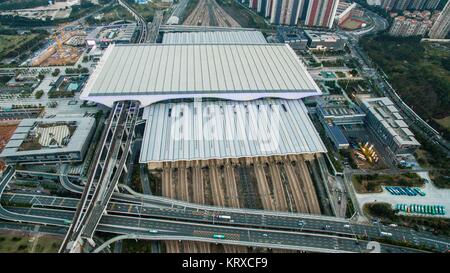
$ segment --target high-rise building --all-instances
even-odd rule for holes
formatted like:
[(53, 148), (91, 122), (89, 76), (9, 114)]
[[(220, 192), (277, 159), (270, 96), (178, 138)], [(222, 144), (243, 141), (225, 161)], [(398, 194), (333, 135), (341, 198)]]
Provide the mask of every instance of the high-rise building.
[(440, 0), (427, 0), (427, 1), (424, 6), (424, 9), (433, 10), (437, 8), (440, 2)]
[(273, 0), (258, 0), (257, 8), (256, 8), (258, 13), (262, 16), (266, 17), (270, 17), (271, 13), (271, 11)]
[(384, 9), (390, 11), (388, 10), (393, 10), (395, 6), (396, 2), (396, 0), (382, 0), (381, 7)]
[(449, 32), (450, 28), (450, 1), (448, 1), (441, 13), (437, 19), (434, 23), (429, 33), (430, 38), (437, 39), (442, 39), (446, 37)]
[(404, 37), (409, 36), (424, 36), (430, 29), (433, 23), (427, 18), (422, 18), (418, 17), (414, 18), (411, 17), (409, 18), (405, 16), (398, 16), (394, 18), (394, 21), (388, 33), (393, 36), (400, 36)]
[(382, 0), (380, 1), (372, 1), (370, 2), (374, 5), (378, 5), (382, 8), (388, 11), (395, 10), (399, 10), (397, 11), (404, 10), (421, 10), (428, 9), (432, 10), (436, 9), (439, 4), (440, 0)]
[(249, 0), (249, 8), (251, 8), (256, 9), (258, 5), (258, 0)]
[[(338, 6), (339, 0), (310, 0), (305, 2), (303, 9), (302, 15), (301, 17), (304, 25), (309, 26), (324, 27), (331, 28), (333, 24), (336, 12)], [(306, 14), (304, 13), (306, 8)]]
[(367, 4), (373, 6), (380, 6), (382, 1), (380, 0), (367, 0)]
[(272, 5), (270, 22), (271, 24), (288, 25), (296, 25), (299, 17), (301, 0), (273, 0)]
[(405, 10), (409, 7), (410, 3), (411, 0), (397, 0), (395, 5), (395, 9), (398, 10)]
[(420, 10), (424, 9), (425, 3), (426, 5), (427, 0), (411, 0), (409, 5), (409, 9), (414, 10)]
[(258, 0), (254, 3), (251, 2), (257, 0), (250, 0), (249, 6), (255, 9), (260, 14), (267, 17), (270, 17), (270, 24), (289, 25), (296, 25), (299, 20), (307, 26), (322, 27), (331, 28), (334, 21), (339, 0)]

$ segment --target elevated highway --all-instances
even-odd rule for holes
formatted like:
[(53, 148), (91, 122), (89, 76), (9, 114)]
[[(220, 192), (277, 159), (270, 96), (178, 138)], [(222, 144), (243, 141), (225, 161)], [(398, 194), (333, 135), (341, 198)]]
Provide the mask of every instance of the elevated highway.
[[(185, 209), (175, 208), (157, 208), (143, 204), (139, 206), (131, 204), (116, 204), (112, 203), (108, 214), (103, 214), (97, 228), (100, 231), (122, 234), (132, 234), (148, 236), (154, 238), (162, 238), (170, 240), (186, 240), (232, 244), (282, 248), (308, 251), (331, 252), (358, 252), (365, 251), (364, 246), (365, 242), (357, 239), (353, 234), (366, 234), (368, 238), (375, 239), (379, 237), (380, 230), (394, 233), (391, 239), (398, 240), (403, 237), (406, 241), (439, 249), (443, 251), (449, 246), (449, 239), (445, 238), (416, 233), (408, 229), (397, 228), (392, 230), (384, 226), (352, 224), (348, 227), (342, 223), (338, 224), (328, 221), (329, 226), (340, 226), (345, 229), (351, 228), (351, 232), (337, 232), (332, 229), (322, 230), (322, 223), (311, 220), (302, 220), (304, 224), (300, 225), (298, 219), (294, 220), (289, 224), (286, 218), (282, 217), (278, 220), (263, 216), (259, 218), (249, 215), (242, 215), (242, 219), (235, 216), (232, 223), (218, 219), (213, 215), (203, 215), (201, 211), (193, 212), (191, 216)], [(58, 209), (45, 207), (49, 204), (55, 206), (54, 197), (50, 197), (8, 193), (1, 197), (5, 199), (18, 198), (14, 201), (21, 203), (29, 201), (35, 206), (31, 208), (6, 208), (0, 207), (0, 217), (7, 220), (57, 226), (67, 226), (76, 213), (68, 207), (74, 207), (76, 202), (70, 201)], [(0, 194), (4, 191), (7, 184), (13, 177), (14, 171), (11, 167), (1, 179)], [(386, 251), (414, 251), (408, 248), (387, 246)], [(227, 234), (230, 240), (224, 240), (211, 238), (212, 234)], [(65, 200), (70, 198), (56, 197)]]
[(122, 171), (126, 171), (125, 164), (128, 155), (131, 151), (130, 147), (134, 134), (134, 127), (138, 118), (139, 102), (117, 102), (111, 112), (106, 125), (99, 142), (95, 155), (88, 173), (88, 178), (85, 186), (78, 206), (68, 233), (64, 240), (60, 250), (62, 252), (70, 252), (81, 246), (81, 237), (91, 239), (96, 226), (107, 205), (118, 182), (121, 177)]
[[(326, 252), (330, 253), (337, 252), (341, 253), (350, 252), (363, 252), (367, 251), (367, 241), (363, 241), (353, 238), (322, 234), (315, 234), (298, 231), (282, 231), (270, 229), (256, 228), (248, 228), (218, 225), (195, 223), (187, 223), (180, 221), (156, 219), (142, 219), (124, 216), (120, 216), (104, 215), (98, 227), (99, 231), (118, 234), (126, 234), (140, 236), (145, 236), (146, 239), (155, 240), (181, 240), (228, 244), (256, 247), (277, 248), (317, 252)], [(35, 209), (13, 207), (8, 209), (18, 215), (28, 214), (29, 216), (42, 217), (42, 223), (48, 222), (47, 218), (58, 217), (62, 219), (70, 219), (74, 216), (72, 211), (48, 209)], [(389, 245), (381, 244), (381, 252), (417, 252), (417, 250)], [(213, 235), (224, 235), (223, 239), (214, 238)]]
[(143, 43), (147, 41), (149, 32), (148, 31), (148, 26), (144, 18), (131, 7), (127, 2), (122, 0), (118, 0), (118, 4), (125, 8), (135, 19), (137, 23), (140, 28), (140, 34), (137, 40), (138, 43)]

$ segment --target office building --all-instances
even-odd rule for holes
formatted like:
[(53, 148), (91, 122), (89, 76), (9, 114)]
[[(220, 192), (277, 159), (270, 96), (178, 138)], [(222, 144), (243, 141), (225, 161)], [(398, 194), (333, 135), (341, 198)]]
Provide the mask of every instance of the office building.
[(409, 153), (413, 153), (420, 145), (408, 127), (402, 116), (391, 100), (385, 96), (381, 98), (369, 98), (361, 100), (361, 107), (366, 113), (366, 121), (368, 126), (379, 139), (381, 143), (385, 144), (394, 155)]
[(284, 25), (296, 25), (299, 17), (301, 0), (272, 0), (272, 7), (270, 21), (271, 24)]
[(335, 18), (339, 0), (306, 0), (302, 9), (300, 18), (304, 25), (307, 26), (317, 27), (330, 28), (333, 26), (334, 18)]

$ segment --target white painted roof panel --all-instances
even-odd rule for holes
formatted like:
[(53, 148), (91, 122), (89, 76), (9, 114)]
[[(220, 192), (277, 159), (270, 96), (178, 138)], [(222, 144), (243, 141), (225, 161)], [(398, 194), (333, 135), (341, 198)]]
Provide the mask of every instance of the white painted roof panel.
[(124, 45), (117, 44), (109, 46), (96, 69), (89, 79), (80, 97), (83, 99), (92, 100), (102, 103), (101, 97), (109, 104), (109, 100), (138, 100), (147, 99), (151, 102), (184, 97), (217, 97), (225, 99), (254, 99), (260, 97), (298, 98), (320, 94), (320, 90), (306, 70), (304, 65), (289, 46), (284, 44), (167, 44)]
[(143, 119), (147, 120), (141, 150), (140, 163), (186, 160), (200, 160), (226, 158), (233, 158), (327, 152), (324, 145), (307, 114), (307, 110), (301, 100), (269, 99), (261, 99), (247, 102), (225, 101), (226, 100), (196, 102), (170, 103), (166, 102), (153, 104), (145, 108)]

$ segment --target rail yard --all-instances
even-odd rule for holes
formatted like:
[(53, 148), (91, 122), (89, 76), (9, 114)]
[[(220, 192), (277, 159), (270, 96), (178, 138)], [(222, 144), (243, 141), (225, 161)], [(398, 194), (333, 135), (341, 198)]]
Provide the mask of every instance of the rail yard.
[[(293, 155), (279, 156), (246, 158), (165, 162), (162, 169), (154, 169), (150, 172), (157, 178), (155, 183), (161, 183), (161, 194), (166, 197), (199, 204), (215, 205), (221, 207), (246, 208), (316, 214), (321, 214), (320, 205), (309, 170), (309, 159), (313, 156)], [(219, 250), (219, 246), (214, 246), (206, 243), (185, 241), (181, 242), (173, 241), (166, 241), (167, 252), (194, 252), (199, 251), (204, 252), (219, 251), (230, 253), (247, 252), (247, 247), (226, 245)]]
[(186, 25), (209, 26), (232, 27), (240, 27), (240, 24), (235, 20), (221, 7), (218, 4), (215, 0), (200, 0), (195, 8), (187, 17), (182, 24)]

